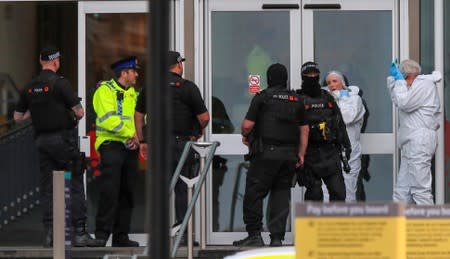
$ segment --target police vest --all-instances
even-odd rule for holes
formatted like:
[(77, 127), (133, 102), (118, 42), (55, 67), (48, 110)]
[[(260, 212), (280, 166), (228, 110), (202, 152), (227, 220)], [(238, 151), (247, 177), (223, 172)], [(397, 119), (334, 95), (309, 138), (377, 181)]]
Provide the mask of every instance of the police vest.
[(299, 96), (294, 92), (284, 88), (283, 89), (276, 87), (271, 87), (261, 92), (264, 98), (264, 102), (261, 112), (258, 116), (257, 121), (257, 133), (262, 139), (264, 144), (285, 145), (290, 145), (297, 146), (299, 142), (299, 128), (297, 116), (300, 103)]
[(305, 112), (306, 120), (308, 123), (310, 128), (309, 137), (309, 142), (313, 144), (316, 143), (335, 143), (337, 139), (337, 117), (334, 111), (334, 106), (333, 97), (325, 91), (321, 89), (321, 94), (314, 98), (307, 95), (302, 95), (304, 99)]
[(97, 116), (96, 121), (96, 138), (95, 147), (97, 150), (104, 141), (116, 141), (125, 143), (125, 141), (135, 135), (134, 115), (137, 97), (134, 87), (131, 86), (126, 90), (120, 87), (114, 79), (107, 81), (102, 81), (94, 94), (93, 101), (93, 107)]
[(39, 76), (34, 79), (26, 90), (30, 105), (29, 109), (32, 117), (33, 125), (37, 133), (52, 132), (73, 128), (76, 124), (76, 119), (73, 111), (69, 108), (65, 107), (65, 105), (55, 94), (55, 86), (58, 79), (62, 78), (55, 74), (50, 76), (49, 78), (43, 78)]
[(183, 78), (172, 73), (169, 73), (168, 80), (169, 86), (172, 92), (172, 98), (173, 108), (172, 112), (173, 118), (173, 133), (177, 135), (184, 136), (191, 136), (200, 134), (201, 128), (196, 116), (192, 110), (191, 105), (186, 101), (189, 97), (186, 87), (187, 80), (183, 79)]

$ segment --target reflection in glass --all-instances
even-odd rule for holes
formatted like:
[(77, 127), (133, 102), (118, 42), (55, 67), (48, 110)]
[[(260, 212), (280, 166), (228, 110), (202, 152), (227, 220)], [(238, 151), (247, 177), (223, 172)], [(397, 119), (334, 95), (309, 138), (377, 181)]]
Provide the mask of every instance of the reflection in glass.
[(392, 201), (393, 189), (393, 178), (392, 174), (393, 168), (393, 156), (389, 154), (382, 155), (372, 154), (370, 156), (370, 164), (368, 170), (370, 174), (370, 180), (363, 180), (366, 198), (367, 201)]
[[(212, 95), (222, 102), (234, 129), (230, 132), (222, 132), (213, 128), (213, 133), (239, 133), (239, 126), (243, 119), (253, 96), (248, 90), (248, 75), (259, 75), (261, 89), (266, 88), (266, 71), (269, 65), (275, 62), (283, 63), (289, 70), (290, 62), (289, 12), (244, 12), (212, 12), (212, 47)], [(213, 122), (222, 119), (222, 113), (214, 110), (213, 106), (212, 116)]]
[[(113, 78), (113, 73), (110, 69), (110, 65), (116, 61), (129, 56), (136, 56), (142, 69), (139, 71), (138, 86), (134, 86), (138, 89), (142, 87), (145, 81), (145, 74), (146, 50), (148, 37), (147, 24), (147, 14), (88, 14), (86, 17), (86, 64), (86, 133), (91, 136), (91, 147), (95, 141), (95, 113), (92, 106), (92, 97), (96, 89), (97, 82)], [(87, 175), (88, 218), (90, 231), (93, 231), (98, 200), (98, 190), (96, 178), (101, 172), (98, 155), (91, 149), (91, 160), (88, 167)], [(145, 197), (145, 176), (142, 163), (138, 174), (135, 192), (135, 201), (131, 224), (131, 233), (144, 233)]]
[(392, 58), (392, 24), (391, 11), (314, 11), (314, 55), (324, 76), (326, 71), (339, 70), (350, 79), (350, 83), (358, 86), (363, 90), (366, 101), (371, 114), (366, 133), (392, 133), (392, 105), (386, 87), (387, 70)]

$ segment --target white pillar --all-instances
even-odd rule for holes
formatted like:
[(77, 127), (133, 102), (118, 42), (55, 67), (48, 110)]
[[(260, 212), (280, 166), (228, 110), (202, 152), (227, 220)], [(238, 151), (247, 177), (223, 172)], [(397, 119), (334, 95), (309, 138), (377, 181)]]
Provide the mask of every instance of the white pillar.
[[(435, 157), (435, 196), (436, 204), (443, 204), (445, 199), (445, 177), (444, 173), (445, 169), (444, 136), (444, 105), (445, 107), (444, 98), (444, 79), (438, 85), (438, 89), (441, 107), (441, 112), (439, 120), (441, 126), (438, 131), (438, 145)], [(441, 72), (442, 76), (444, 73), (444, 11), (443, 0), (434, 0), (434, 26), (435, 30), (434, 37), (434, 45), (435, 51), (434, 55), (435, 61), (435, 70)]]

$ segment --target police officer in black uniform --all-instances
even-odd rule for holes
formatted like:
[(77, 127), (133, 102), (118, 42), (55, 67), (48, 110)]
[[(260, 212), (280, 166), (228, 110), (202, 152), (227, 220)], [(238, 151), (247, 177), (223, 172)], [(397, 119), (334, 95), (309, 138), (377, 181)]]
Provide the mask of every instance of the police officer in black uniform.
[(60, 53), (55, 47), (47, 47), (40, 52), (40, 63), (43, 69), (38, 76), (28, 83), (22, 92), (14, 114), (14, 120), (20, 122), (31, 117), (35, 131), (35, 141), (39, 154), (41, 181), (41, 199), (43, 207), (43, 222), (46, 234), (44, 246), (49, 248), (53, 243), (52, 203), (53, 199), (52, 176), (53, 170), (67, 170), (72, 172), (71, 188), (72, 206), (73, 246), (99, 246), (100, 244), (87, 233), (85, 228), (86, 222), (86, 206), (83, 179), (82, 161), (78, 147), (75, 129), (79, 120), (84, 116), (84, 111), (79, 98), (75, 95), (68, 80), (56, 73), (60, 66)]
[(263, 200), (270, 191), (268, 225), (271, 239), (270, 246), (281, 246), (285, 235), (286, 221), (289, 213), (291, 184), (296, 168), (302, 165), (307, 145), (309, 130), (304, 117), (304, 108), (298, 95), (293, 91), (287, 89), (287, 71), (284, 65), (277, 63), (271, 65), (267, 71), (267, 78), (268, 88), (260, 93), (254, 96), (241, 128), (242, 142), (249, 146), (250, 167), (246, 179), (246, 186), (243, 205), (244, 221), (248, 234), (246, 238), (233, 242), (234, 246), (264, 246), (261, 236), (263, 212), (262, 207)]
[(345, 184), (342, 173), (341, 156), (345, 152), (343, 159), (350, 157), (351, 147), (343, 119), (339, 109), (334, 99), (327, 91), (322, 89), (319, 82), (320, 71), (316, 62), (307, 62), (302, 65), (301, 71), (302, 77), (302, 89), (296, 91), (303, 98), (306, 112), (306, 119), (310, 127), (308, 145), (305, 157), (304, 169), (299, 171), (299, 184), (306, 187), (305, 200), (323, 201), (323, 194), (321, 186), (323, 180), (329, 191), (330, 197), (330, 201), (344, 201), (346, 196)]
[[(207, 125), (210, 119), (209, 113), (201, 96), (198, 86), (194, 83), (183, 78), (183, 63), (185, 59), (181, 57), (180, 53), (175, 51), (169, 51), (168, 56), (169, 71), (168, 82), (172, 97), (173, 138), (172, 146), (173, 150), (173, 171), (175, 170), (187, 141), (195, 141), (203, 135), (203, 130)], [(175, 201), (176, 219), (178, 223), (182, 222), (187, 210), (187, 186), (180, 178), (175, 187)], [(139, 96), (137, 101), (135, 118), (143, 120), (146, 109), (145, 100), (145, 87)], [(189, 155), (181, 174), (190, 178), (195, 161), (193, 150)], [(137, 130), (140, 141), (145, 142), (143, 134), (143, 130)], [(136, 121), (138, 125), (142, 125), (145, 123)]]

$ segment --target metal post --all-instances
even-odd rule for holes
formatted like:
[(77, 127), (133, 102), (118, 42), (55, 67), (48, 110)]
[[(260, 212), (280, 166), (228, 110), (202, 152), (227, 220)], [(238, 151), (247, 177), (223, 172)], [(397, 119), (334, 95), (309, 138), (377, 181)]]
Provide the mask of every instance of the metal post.
[(70, 249), (71, 251), (71, 211), (70, 204), (71, 206), (70, 190), (71, 172), (55, 171), (53, 173), (53, 258), (60, 259), (71, 259)]
[[(192, 215), (189, 216), (187, 237), (188, 245), (188, 259), (193, 259), (193, 238), (192, 240), (193, 234), (193, 220)], [(192, 184), (191, 186), (188, 187), (188, 204), (190, 204), (192, 200), (193, 188)], [(180, 234), (182, 234), (181, 232)]]
[[(201, 249), (205, 249), (206, 247), (206, 184), (202, 184), (200, 196), (200, 216), (201, 214), (200, 221), (200, 243)], [(205, 163), (206, 157), (202, 155), (200, 162), (200, 172), (203, 172), (203, 168), (205, 167)]]
[(169, 39), (168, 29), (169, 19), (169, 1), (153, 1), (149, 0), (149, 10), (150, 22), (148, 31), (150, 36), (149, 45), (149, 54), (147, 58), (147, 75), (149, 75), (150, 80), (145, 84), (147, 92), (146, 99), (146, 111), (150, 118), (146, 132), (150, 145), (149, 150), (158, 150), (158, 152), (150, 152), (149, 163), (149, 167), (147, 171), (147, 202), (147, 208), (146, 212), (149, 216), (149, 230), (148, 247), (150, 247), (150, 258), (169, 258), (169, 215), (168, 198), (169, 177), (172, 171), (171, 166), (171, 144), (170, 137), (172, 133), (171, 116), (171, 99), (167, 81), (168, 73), (168, 65), (167, 58)]

